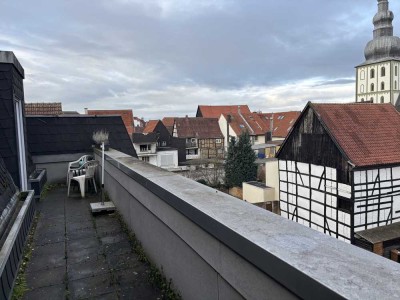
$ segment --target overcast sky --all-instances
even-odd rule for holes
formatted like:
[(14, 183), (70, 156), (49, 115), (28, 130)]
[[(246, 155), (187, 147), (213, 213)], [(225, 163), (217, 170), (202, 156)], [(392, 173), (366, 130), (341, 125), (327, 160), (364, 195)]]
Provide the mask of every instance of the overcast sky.
[[(354, 101), (354, 66), (364, 61), (363, 51), (366, 44), (372, 37), (372, 19), (377, 9), (377, 0), (120, 0), (1, 0), (0, 49), (14, 51), (26, 71), (25, 88), (25, 102), (63, 102), (63, 110), (104, 109), (133, 109), (134, 115), (147, 119), (175, 116), (194, 115), (198, 104), (213, 105), (248, 104), (251, 110), (274, 111), (301, 110), (308, 101), (341, 102)], [(390, 6), (395, 15), (395, 34), (400, 33), (400, 1), (391, 0)]]

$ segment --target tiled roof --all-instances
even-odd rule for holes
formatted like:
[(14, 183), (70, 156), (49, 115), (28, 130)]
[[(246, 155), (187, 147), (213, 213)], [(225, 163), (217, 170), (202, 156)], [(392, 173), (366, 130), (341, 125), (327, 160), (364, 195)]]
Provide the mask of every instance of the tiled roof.
[(53, 102), (55, 103), (25, 103), (25, 115), (58, 115), (62, 114), (62, 103), (58, 102)]
[(132, 156), (136, 157), (136, 153), (120, 116), (92, 116), (83, 115), (79, 116), (31, 116), (26, 118), (28, 147), (31, 155), (40, 155), (63, 154), (92, 152), (92, 146), (94, 143), (92, 139), (93, 132), (101, 130), (106, 130), (109, 134), (109, 141), (110, 147)]
[(159, 121), (160, 122), (159, 120), (158, 120), (151, 120), (147, 122), (145, 127), (144, 128), (143, 133), (149, 133), (154, 132), (155, 129)]
[(172, 135), (174, 123), (175, 121), (175, 117), (164, 117), (162, 120), (162, 122), (166, 128), (167, 128), (171, 135)]
[(197, 138), (201, 139), (212, 138), (223, 138), (223, 135), (221, 131), (218, 123), (218, 119), (204, 118), (192, 118), (187, 117), (183, 118), (175, 118), (175, 122), (177, 130), (178, 137), (183, 138)]
[(310, 104), (330, 134), (349, 159), (354, 165), (359, 167), (375, 165), (396, 164), (400, 164), (400, 157), (399, 153), (400, 145), (400, 115), (392, 104), (355, 103), (350, 104)]
[[(247, 131), (251, 135), (264, 135), (268, 131), (268, 127), (266, 125), (256, 113), (249, 113), (245, 114), (241, 113), (240, 115), (236, 113), (236, 114), (230, 113), (231, 119), (230, 126), (234, 131), (236, 135), (240, 135), (243, 132)], [(226, 120), (228, 118), (228, 114), (223, 114)]]
[(245, 114), (250, 114), (251, 112), (248, 106), (246, 105), (241, 105), (219, 106), (213, 106), (199, 105), (198, 108), (196, 116), (198, 117), (209, 118), (217, 118), (217, 119), (222, 115), (220, 114), (225, 114), (238, 113), (240, 109), (240, 113)]
[(116, 115), (121, 116), (129, 135), (132, 136), (130, 135), (134, 132), (133, 121), (134, 119), (132, 110), (87, 110), (87, 114), (90, 115), (114, 116)]
[(149, 133), (145, 134), (141, 133), (134, 133), (132, 136), (132, 142), (136, 144), (139, 143), (156, 143), (158, 139), (158, 137), (156, 133)]
[(266, 125), (269, 131), (271, 124), (271, 117), (273, 117), (273, 137), (278, 137), (285, 138), (288, 134), (290, 130), (302, 112), (297, 111), (290, 111), (288, 112), (263, 113), (257, 113)]

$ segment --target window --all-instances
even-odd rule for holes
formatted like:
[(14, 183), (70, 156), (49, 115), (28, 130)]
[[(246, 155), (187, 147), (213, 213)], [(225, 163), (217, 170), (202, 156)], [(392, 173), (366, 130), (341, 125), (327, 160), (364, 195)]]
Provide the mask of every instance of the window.
[(166, 146), (167, 142), (166, 144), (166, 141), (162, 141), (162, 146)]
[(370, 99), (371, 102), (374, 102), (374, 98), (372, 96)]
[(370, 90), (372, 91), (370, 92), (374, 92), (374, 83), (372, 83), (371, 86)]
[(381, 82), (381, 90), (384, 90), (385, 88), (385, 83), (383, 82)]
[(371, 80), (373, 78), (375, 78), (375, 71), (376, 70), (372, 69), (370, 71), (370, 76)]
[(366, 100), (363, 98), (361, 98), (361, 102), (364, 102)]
[(151, 145), (146, 144), (144, 145), (140, 145), (140, 152), (147, 152), (151, 150)]
[(257, 135), (254, 137), (255, 141), (258, 141), (258, 136)]
[(364, 85), (361, 85), (360, 90), (361, 93), (364, 93), (365, 88)]
[(141, 160), (147, 162), (149, 162), (149, 157), (141, 157)]
[(383, 95), (380, 99), (380, 102), (383, 103), (384, 103), (384, 99)]
[(395, 66), (395, 76), (399, 75), (398, 74), (398, 68), (399, 67)]
[(223, 141), (220, 139), (216, 139), (216, 143), (221, 143)]
[(351, 213), (353, 209), (353, 204), (351, 200), (339, 196), (338, 199), (338, 209), (346, 212)]
[(363, 80), (365, 79), (365, 72), (363, 69), (360, 73), (360, 79)]
[(382, 67), (381, 70), (381, 76), (384, 77), (386, 72), (385, 71), (385, 67)]

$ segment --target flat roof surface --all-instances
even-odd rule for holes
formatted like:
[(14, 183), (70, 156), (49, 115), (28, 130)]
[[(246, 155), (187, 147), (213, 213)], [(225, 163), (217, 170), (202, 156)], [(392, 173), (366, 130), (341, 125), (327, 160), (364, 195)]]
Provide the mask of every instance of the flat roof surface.
[(399, 222), (392, 224), (362, 231), (354, 233), (357, 235), (374, 244), (376, 243), (388, 241), (400, 238), (400, 222)]

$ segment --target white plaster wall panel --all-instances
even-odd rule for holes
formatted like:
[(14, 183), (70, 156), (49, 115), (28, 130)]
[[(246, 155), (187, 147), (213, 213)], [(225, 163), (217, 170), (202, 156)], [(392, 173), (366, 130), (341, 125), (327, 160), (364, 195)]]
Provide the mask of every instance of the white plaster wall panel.
[(280, 200), (287, 202), (288, 197), (287, 199), (287, 193), (283, 192), (280, 192)]
[(316, 224), (323, 227), (324, 225), (324, 218), (321, 216), (317, 214), (313, 213), (311, 213), (311, 221)]
[(327, 180), (326, 181), (326, 190), (329, 194), (330, 193), (336, 194), (337, 192), (337, 188), (336, 183), (335, 181)]
[(305, 174), (309, 174), (309, 164), (303, 163), (298, 162), (297, 165), (297, 167), (300, 173)]
[(380, 181), (384, 181), (390, 179), (391, 179), (391, 172), (390, 168), (386, 168), (384, 169), (380, 169), (379, 172)]
[(298, 206), (308, 210), (310, 206), (310, 201), (307, 199), (300, 197), (298, 197)]
[(361, 179), (361, 172), (357, 171), (359, 172), (354, 172), (354, 183), (357, 184), (361, 183), (362, 182)]
[(326, 172), (327, 176), (326, 174), (327, 179), (332, 179), (330, 180), (336, 181), (337, 176), (337, 172), (336, 169), (326, 167), (328, 168), (326, 168)]
[(322, 204), (314, 202), (311, 202), (311, 207), (312, 211), (323, 215), (324, 213), (324, 206)]
[(288, 194), (288, 203), (293, 204), (295, 205), (296, 203), (296, 197), (294, 195)]
[(288, 192), (295, 195), (296, 193), (296, 185), (292, 183), (289, 183), (288, 186)]
[(311, 168), (311, 174), (318, 177), (321, 177), (324, 171), (324, 167), (323, 166), (313, 165), (312, 163)]
[(336, 223), (337, 225), (336, 221), (328, 219), (326, 220), (330, 231), (332, 232), (336, 232)]
[(343, 197), (350, 199), (351, 197), (351, 187), (352, 186), (340, 183), (338, 185), (338, 194)]
[[(311, 187), (315, 189), (321, 188), (322, 190), (324, 187), (324, 180), (322, 180), (322, 183), (320, 181), (320, 179), (319, 178), (311, 177)], [(320, 182), (321, 184), (321, 186), (320, 187)]]
[(281, 182), (282, 181), (287, 181), (288, 176), (287, 178), (287, 172), (280, 171), (279, 174)]
[(288, 203), (288, 212), (290, 215), (292, 217), (296, 207), (295, 205)]
[(281, 210), (281, 217), (288, 219), (288, 213), (286, 213), (286, 212)]
[(400, 167), (396, 167), (392, 168), (392, 173), (393, 179), (400, 179)]
[(324, 203), (324, 195), (326, 195), (322, 192), (314, 190), (312, 190), (311, 199), (312, 199), (321, 203)]
[(286, 161), (284, 160), (279, 160), (279, 170), (287, 171), (286, 170)]
[(310, 176), (306, 175), (302, 175), (298, 174), (297, 177), (297, 182), (299, 185), (310, 186)]
[(393, 203), (393, 211), (394, 217), (399, 217), (400, 215), (400, 196), (396, 196), (395, 198), (394, 196)]
[(290, 172), (288, 172), (287, 175), (287, 181), (290, 182), (295, 183), (295, 174)]
[(308, 188), (303, 187), (299, 186), (298, 187), (298, 195), (305, 198), (309, 199), (310, 191), (310, 189)]
[(286, 182), (282, 182), (281, 180), (280, 185), (280, 190), (284, 192), (287, 192), (288, 190), (288, 184)]

